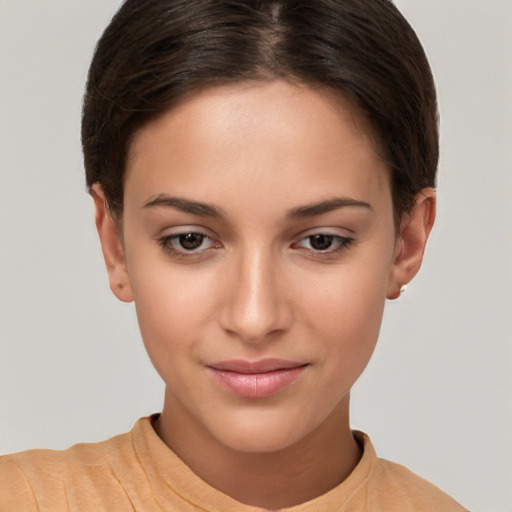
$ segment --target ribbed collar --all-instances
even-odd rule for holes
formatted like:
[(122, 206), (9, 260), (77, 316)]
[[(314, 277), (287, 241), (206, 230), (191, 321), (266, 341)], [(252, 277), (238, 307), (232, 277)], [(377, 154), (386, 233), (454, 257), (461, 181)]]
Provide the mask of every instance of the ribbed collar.
[[(199, 510), (210, 512), (261, 512), (265, 509), (248, 506), (240, 503), (210, 486), (197, 476), (157, 435), (152, 425), (156, 416), (142, 418), (136, 422), (132, 430), (134, 448), (148, 479), (156, 499), (164, 503), (174, 495), (174, 500), (177, 494), (185, 501), (193, 505)], [(332, 490), (321, 496), (299, 506), (281, 509), (284, 512), (340, 512), (367, 482), (378, 458), (368, 436), (361, 432), (355, 431), (354, 435), (358, 442), (363, 448), (363, 455), (359, 463), (346, 480)]]

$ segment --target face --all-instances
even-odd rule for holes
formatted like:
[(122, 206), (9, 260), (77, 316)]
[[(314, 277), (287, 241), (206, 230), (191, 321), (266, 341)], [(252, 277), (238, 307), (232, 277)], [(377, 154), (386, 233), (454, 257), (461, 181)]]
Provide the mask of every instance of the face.
[(298, 442), (348, 406), (348, 392), (369, 361), (377, 339), (386, 296), (398, 285), (394, 276), (400, 244), (395, 232), (389, 173), (362, 129), (354, 108), (340, 98), (282, 81), (217, 87), (197, 93), (143, 128), (134, 139), (127, 169), (122, 227), (124, 268), (114, 276), (120, 279), (118, 296), (124, 300), (134, 299), (142, 336), (151, 360), (167, 386), (167, 407), (186, 417), (191, 429), (208, 433), (211, 438), (232, 449), (255, 452), (273, 451)]

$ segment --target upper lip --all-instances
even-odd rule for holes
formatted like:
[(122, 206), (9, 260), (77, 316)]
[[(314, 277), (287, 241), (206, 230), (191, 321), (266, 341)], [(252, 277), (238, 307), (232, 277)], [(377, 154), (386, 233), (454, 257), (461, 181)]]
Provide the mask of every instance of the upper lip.
[(285, 370), (304, 366), (308, 363), (272, 358), (268, 358), (256, 361), (251, 361), (239, 359), (220, 361), (208, 364), (207, 366), (218, 371), (227, 371), (245, 374), (253, 374), (264, 373), (281, 370)]

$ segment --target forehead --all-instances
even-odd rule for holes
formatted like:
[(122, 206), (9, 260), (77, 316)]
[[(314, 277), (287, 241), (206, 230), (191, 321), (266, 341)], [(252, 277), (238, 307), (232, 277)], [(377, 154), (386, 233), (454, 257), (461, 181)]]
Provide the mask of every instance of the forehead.
[(145, 125), (134, 138), (128, 161), (126, 179), (126, 194), (142, 200), (142, 195), (180, 192), (194, 195), (196, 199), (214, 200), (216, 191), (220, 200), (226, 200), (225, 192), (230, 191), (246, 194), (259, 190), (261, 202), (266, 193), (275, 197), (276, 188), (283, 196), (309, 199), (308, 195), (327, 195), (330, 187), (337, 186), (339, 193), (349, 193), (356, 198), (360, 195), (389, 189), (389, 174), (373, 143), (365, 122), (355, 107), (346, 99), (325, 90), (317, 90), (280, 80), (271, 82), (250, 82), (233, 85), (212, 87), (191, 95), (171, 110)]

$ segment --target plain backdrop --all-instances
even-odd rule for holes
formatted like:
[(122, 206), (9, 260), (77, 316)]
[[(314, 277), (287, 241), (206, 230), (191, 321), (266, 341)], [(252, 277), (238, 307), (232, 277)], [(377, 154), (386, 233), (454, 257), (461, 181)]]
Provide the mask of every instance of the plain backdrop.
[[(441, 115), (442, 155), (440, 167), (438, 217), (422, 270), (401, 299), (388, 304), (379, 344), (373, 359), (353, 391), (353, 426), (370, 433), (380, 455), (402, 463), (447, 491), (471, 510), (490, 512), (512, 511), (512, 124), (512, 0), (402, 0), (397, 3), (423, 41), (437, 81)], [(97, 441), (128, 430), (138, 417), (160, 410), (164, 387), (149, 362), (138, 334), (133, 306), (119, 303), (110, 293), (93, 222), (92, 202), (85, 191), (79, 136), (81, 99), (88, 65), (95, 42), (119, 4), (119, 0), (0, 0), (0, 453), (39, 447), (64, 448), (81, 441)]]

